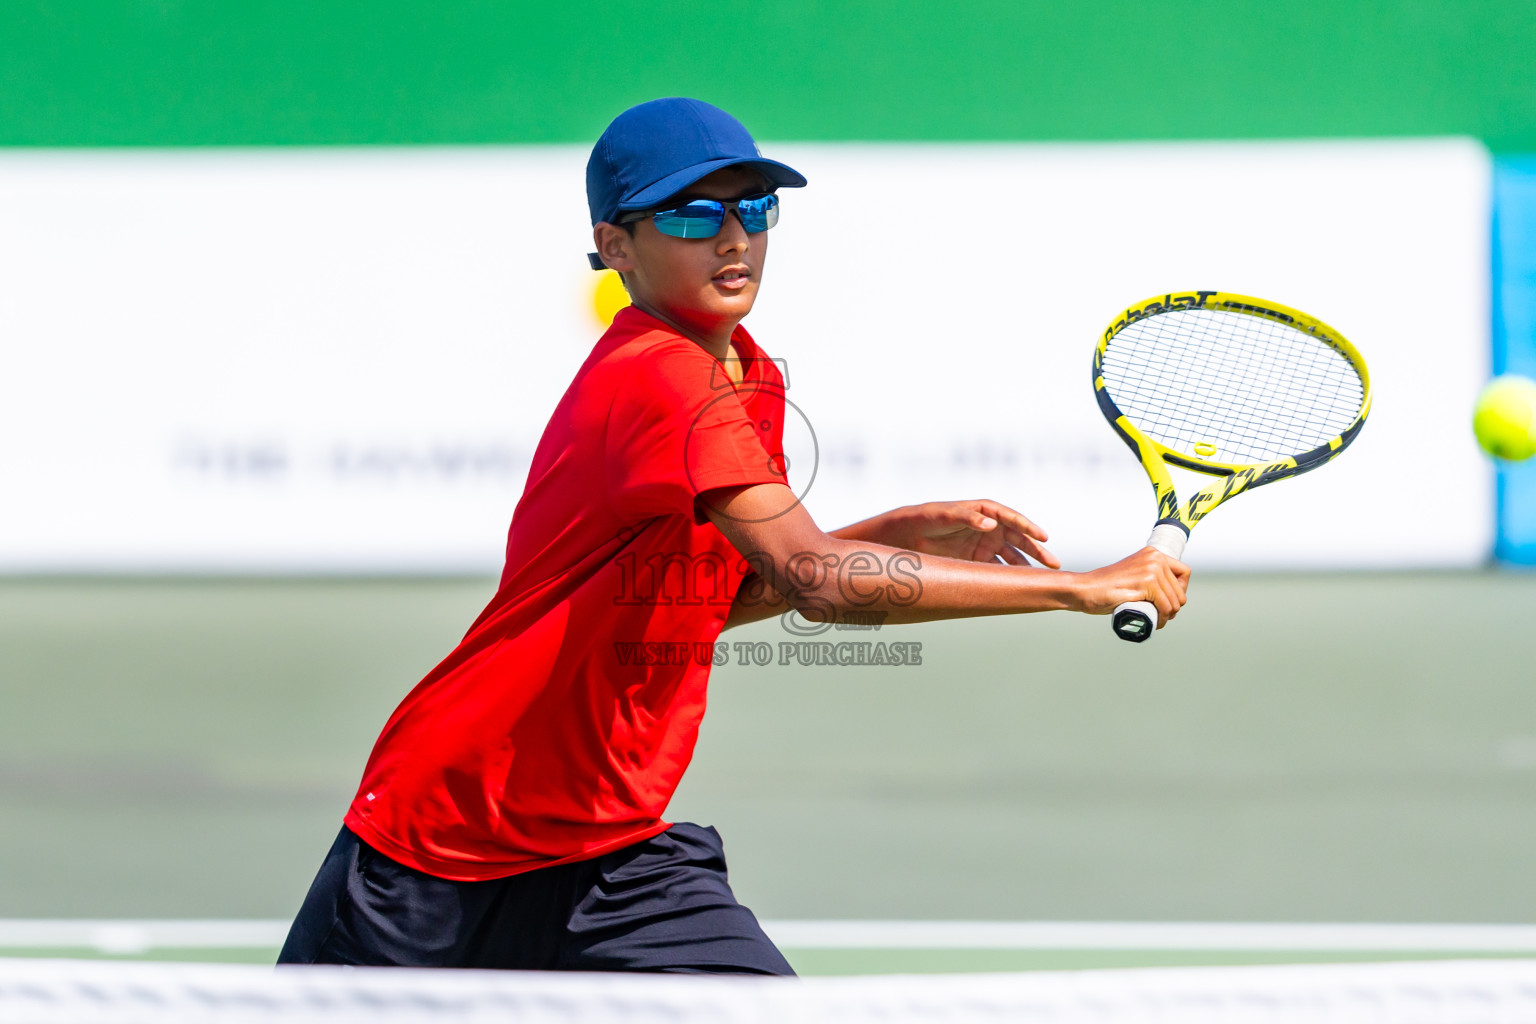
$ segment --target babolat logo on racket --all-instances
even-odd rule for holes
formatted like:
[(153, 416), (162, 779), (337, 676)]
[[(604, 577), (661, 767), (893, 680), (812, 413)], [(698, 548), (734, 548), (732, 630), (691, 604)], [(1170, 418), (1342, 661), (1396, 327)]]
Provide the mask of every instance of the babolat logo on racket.
[[(1157, 501), (1158, 519), (1148, 545), (1180, 558), (1192, 526), (1225, 501), (1243, 491), (1317, 468), (1344, 451), (1362, 427), (1372, 402), (1369, 375), (1361, 354), (1334, 328), (1296, 309), (1253, 297), (1215, 291), (1196, 291), (1158, 296), (1124, 310), (1103, 333), (1095, 351), (1092, 374), (1099, 409), (1147, 471)], [(1157, 624), (1157, 609), (1144, 601), (1118, 607), (1112, 619), (1116, 634), (1138, 643), (1150, 638)], [(1169, 465), (1220, 478), (1194, 493), (1181, 506)]]
[(1212, 292), (1195, 292), (1184, 294), (1167, 293), (1161, 301), (1151, 299), (1143, 307), (1128, 309), (1118, 321), (1110, 326), (1105, 333), (1106, 340), (1130, 323), (1154, 315), (1167, 312), (1174, 309), (1193, 309), (1204, 308), (1209, 298), (1220, 293)]

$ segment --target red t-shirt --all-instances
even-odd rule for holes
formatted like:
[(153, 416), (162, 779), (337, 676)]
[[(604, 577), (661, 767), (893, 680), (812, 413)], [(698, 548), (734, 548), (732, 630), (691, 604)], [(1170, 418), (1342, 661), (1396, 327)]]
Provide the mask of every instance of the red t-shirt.
[(745, 562), (699, 508), (698, 495), (714, 488), (783, 481), (784, 378), (739, 326), (732, 339), (746, 363), (742, 382), (734, 385), (715, 357), (664, 324), (632, 307), (622, 310), (577, 373), (545, 429), (512, 521), (500, 589), (457, 648), (403, 699), (377, 741), (344, 823), (365, 841), (398, 862), (448, 880), (484, 880), (591, 857), (643, 840), (669, 827), (661, 817), (694, 750), (715, 642), (746, 571)]

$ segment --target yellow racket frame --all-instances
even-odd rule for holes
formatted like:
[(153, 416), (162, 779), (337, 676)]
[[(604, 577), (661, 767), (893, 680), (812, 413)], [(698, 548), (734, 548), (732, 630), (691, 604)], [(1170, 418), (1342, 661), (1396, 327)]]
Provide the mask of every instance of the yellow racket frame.
[[(1298, 310), (1256, 297), (1217, 291), (1166, 292), (1125, 309), (1109, 324), (1096, 346), (1093, 367), (1094, 387), (1100, 410), (1142, 464), (1154, 488), (1158, 509), (1158, 525), (1173, 524), (1188, 534), (1196, 523), (1221, 503), (1246, 490), (1312, 470), (1337, 456), (1354, 440), (1363, 425), (1371, 406), (1371, 384), (1365, 361), (1353, 345), (1331, 326)], [(1115, 337), (1131, 324), (1151, 316), (1190, 309), (1237, 313), (1271, 320), (1303, 330), (1343, 355), (1360, 375), (1363, 388), (1361, 405), (1352, 423), (1338, 435), (1316, 448), (1270, 463), (1232, 463), (1172, 449), (1147, 436), (1118, 409), (1106, 388), (1102, 363)], [(1180, 503), (1168, 465), (1220, 478)]]

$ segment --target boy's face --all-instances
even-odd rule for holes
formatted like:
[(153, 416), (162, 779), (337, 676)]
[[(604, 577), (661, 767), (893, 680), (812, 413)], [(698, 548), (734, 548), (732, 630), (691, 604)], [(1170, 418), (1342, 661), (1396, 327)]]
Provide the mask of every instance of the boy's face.
[[(633, 302), (641, 308), (660, 312), (680, 326), (706, 336), (729, 330), (751, 311), (758, 290), (767, 249), (767, 231), (748, 235), (735, 211), (728, 211), (720, 230), (713, 238), (682, 239), (660, 233), (650, 218), (635, 222), (633, 237), (613, 225), (598, 225), (596, 241), (605, 264), (623, 274)], [(765, 182), (757, 172), (744, 167), (729, 167), (713, 172), (673, 198), (731, 200), (765, 192)]]

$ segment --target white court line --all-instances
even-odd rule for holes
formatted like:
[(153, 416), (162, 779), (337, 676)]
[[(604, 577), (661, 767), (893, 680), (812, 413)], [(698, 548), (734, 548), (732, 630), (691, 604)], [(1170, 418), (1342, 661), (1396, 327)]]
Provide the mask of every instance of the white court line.
[(794, 949), (910, 949), (1129, 950), (1418, 951), (1536, 952), (1536, 926), (1527, 925), (1093, 922), (808, 921), (764, 921), (763, 927), (778, 945)]
[(281, 947), (287, 933), (290, 922), (263, 920), (14, 920), (0, 920), (0, 948), (90, 948), (106, 953), (129, 954), (142, 953), (154, 948), (244, 948)]
[(1419, 1024), (1528, 1024), (1536, 1018), (1536, 961), (1525, 960), (1121, 970), (1078, 970), (800, 979), (795, 985), (772, 978), (503, 970), (348, 970), (335, 967), (273, 967), (254, 964), (153, 964), (74, 960), (0, 960), (0, 1019), (35, 1024), (143, 1024), (178, 1021), (199, 1024), (385, 1024), (430, 1024), (517, 1021), (526, 1024), (633, 1024), (637, 1021), (756, 1024), (928, 1024), (934, 1023), (1171, 1024), (1287, 1024), (1415, 1022)]
[[(1536, 952), (1536, 925), (1225, 923), (877, 921), (763, 921), (763, 927), (776, 943), (788, 949), (939, 949), (1104, 950), (1446, 952)], [(290, 924), (286, 921), (254, 920), (0, 920), (0, 948), (93, 949), (106, 953), (133, 954), (156, 948), (275, 948), (281, 946)]]
[(325, 965), (274, 970), (270, 965), (0, 959), (0, 1020), (38, 1024), (146, 1024), (150, 1022), (332, 1024), (493, 1024), (630, 1024), (645, 1022), (844, 1024), (1002, 1024), (1089, 1024), (1234, 1024), (1288, 1024), (1416, 1022), (1420, 1024), (1514, 1024), (1536, 1020), (1536, 960), (1266, 966), (805, 978), (794, 984), (762, 977), (509, 971), (449, 971), (417, 968), (354, 971)]

